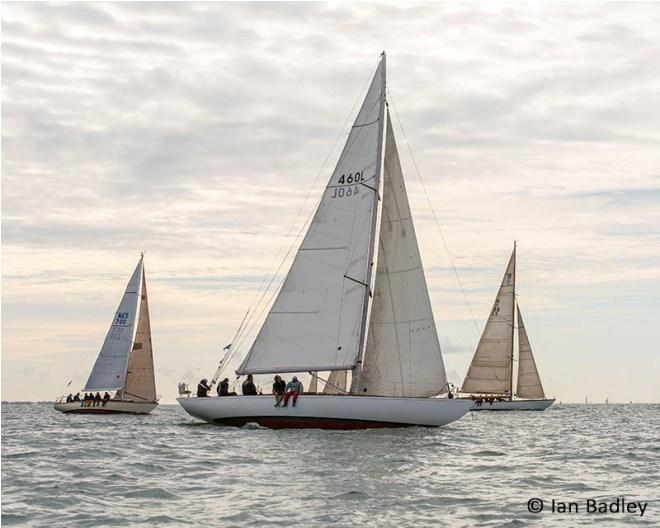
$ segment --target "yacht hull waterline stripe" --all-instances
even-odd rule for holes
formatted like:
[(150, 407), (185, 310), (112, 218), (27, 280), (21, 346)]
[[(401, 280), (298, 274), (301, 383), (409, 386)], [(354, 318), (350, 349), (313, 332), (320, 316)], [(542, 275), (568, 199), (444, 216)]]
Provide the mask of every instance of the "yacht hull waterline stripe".
[(253, 422), (266, 426), (283, 427), (310, 427), (356, 429), (371, 427), (434, 426), (441, 426), (461, 418), (474, 403), (470, 400), (447, 399), (441, 398), (411, 398), (376, 396), (324, 395), (312, 395), (304, 394), (299, 397), (295, 407), (290, 403), (288, 407), (274, 407), (274, 399), (271, 395), (253, 396), (234, 396), (199, 398), (181, 398), (177, 400), (190, 415), (213, 424), (224, 423), (231, 425), (242, 425)]

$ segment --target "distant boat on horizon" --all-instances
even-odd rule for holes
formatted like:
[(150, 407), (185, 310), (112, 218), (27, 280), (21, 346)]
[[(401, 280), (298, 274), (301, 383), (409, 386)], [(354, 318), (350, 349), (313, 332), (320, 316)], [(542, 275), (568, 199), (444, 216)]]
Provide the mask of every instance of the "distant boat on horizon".
[[(460, 398), (468, 398), (475, 401), (470, 410), (476, 411), (487, 410), (495, 411), (522, 410), (542, 411), (552, 405), (555, 400), (546, 398), (515, 293), (516, 275), (516, 242), (490, 314), (462, 386)], [(518, 369), (517, 386), (515, 394), (513, 384), (514, 354), (514, 335), (516, 324), (516, 314), (518, 331)]]
[(67, 414), (148, 414), (159, 404), (156, 393), (152, 344), (143, 253), (129, 281), (93, 368), (85, 385), (81, 392), (99, 393), (114, 392), (114, 397), (106, 401), (94, 401), (88, 400), (68, 401), (66, 396), (59, 397), (54, 404), (54, 409)]

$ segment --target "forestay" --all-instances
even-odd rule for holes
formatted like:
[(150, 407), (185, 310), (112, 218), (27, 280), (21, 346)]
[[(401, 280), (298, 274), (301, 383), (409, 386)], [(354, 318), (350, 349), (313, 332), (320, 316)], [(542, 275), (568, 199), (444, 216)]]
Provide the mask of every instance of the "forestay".
[(384, 64), (381, 60), (336, 167), (324, 192), (321, 201), (279, 293), (242, 365), (237, 369), (237, 374), (336, 370), (354, 368), (361, 333), (373, 222), (380, 177), (377, 171), (384, 84)]
[(545, 395), (527, 334), (524, 325), (519, 306), (518, 305), (517, 310), (519, 345), (519, 358), (517, 388), (517, 396), (521, 398), (540, 399), (544, 399)]
[(124, 386), (127, 367), (133, 341), (143, 266), (143, 259), (141, 258), (128, 284), (91, 373), (83, 391), (117, 390)]
[(384, 162), (382, 215), (380, 229), (377, 266), (374, 291), (364, 364), (360, 381), (359, 394), (389, 396), (418, 397), (432, 396), (441, 392), (446, 385), (445, 371), (409, 203), (391, 122), (388, 112)]
[(467, 375), (462, 387), (462, 392), (477, 393), (507, 393), (511, 392), (514, 316), (515, 258), (515, 248), (514, 248), (491, 312), (468, 371)]
[(152, 345), (145, 273), (143, 267), (142, 276), (142, 287), (138, 322), (134, 341), (128, 364), (124, 393), (124, 399), (139, 400), (151, 402), (156, 401), (156, 394)]

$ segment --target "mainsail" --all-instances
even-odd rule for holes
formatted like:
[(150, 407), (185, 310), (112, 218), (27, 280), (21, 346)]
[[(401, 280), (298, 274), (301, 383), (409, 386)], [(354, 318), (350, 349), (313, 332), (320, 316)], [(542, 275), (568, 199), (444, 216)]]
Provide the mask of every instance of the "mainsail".
[(142, 275), (142, 287), (140, 307), (136, 333), (128, 365), (125, 386), (123, 393), (123, 398), (133, 400), (156, 401), (156, 393), (151, 335), (145, 273), (143, 266)]
[(467, 393), (507, 393), (512, 395), (512, 378), (513, 356), (514, 325), (515, 289), (515, 264), (516, 252), (515, 247), (511, 256), (487, 323), (476, 350), (461, 390)]
[(379, 64), (336, 167), (324, 192), (321, 201), (279, 293), (243, 363), (237, 370), (237, 374), (311, 371), (346, 370), (355, 367), (363, 335), (365, 304), (368, 300), (373, 234), (378, 204), (379, 174), (384, 106), (385, 64), (383, 59)]
[(446, 385), (446, 376), (430, 301), (393, 130), (388, 111), (384, 162), (382, 215), (380, 227), (378, 257), (373, 300), (364, 363), (361, 375), (359, 393), (368, 395), (422, 397), (437, 395)]
[(519, 306), (517, 306), (519, 353), (518, 375), (517, 386), (517, 396), (521, 398), (538, 399), (545, 399), (545, 395), (529, 341), (524, 325)]
[(143, 276), (143, 259), (141, 258), (129, 281), (97, 359), (83, 391), (97, 391), (106, 390), (110, 391), (123, 388), (125, 382), (128, 362), (133, 343), (140, 288)]

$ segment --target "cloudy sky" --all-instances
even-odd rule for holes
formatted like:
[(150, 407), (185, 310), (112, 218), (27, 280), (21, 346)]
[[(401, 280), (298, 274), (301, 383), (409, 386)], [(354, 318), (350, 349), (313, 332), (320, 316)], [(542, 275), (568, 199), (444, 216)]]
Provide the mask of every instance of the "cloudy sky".
[[(387, 50), (389, 96), (401, 120), (395, 124), (448, 375), (456, 384), (462, 381), (505, 267), (515, 238), (519, 241), (517, 293), (546, 390), (565, 402), (585, 400), (660, 401), (660, 4), (380, 4), (194, 3), (37, 4), (4, 2), (2, 8), (2, 399), (53, 399), (71, 378), (78, 387), (85, 381), (140, 251), (145, 253), (159, 394), (172, 403), (178, 381), (209, 377), (263, 281), (290, 246), (325, 184), (347, 133), (346, 122), (383, 49)], [(477, 322), (471, 317), (401, 133), (402, 124)]]

